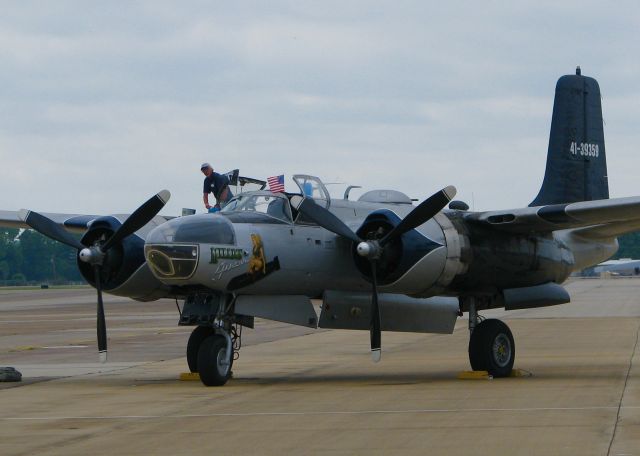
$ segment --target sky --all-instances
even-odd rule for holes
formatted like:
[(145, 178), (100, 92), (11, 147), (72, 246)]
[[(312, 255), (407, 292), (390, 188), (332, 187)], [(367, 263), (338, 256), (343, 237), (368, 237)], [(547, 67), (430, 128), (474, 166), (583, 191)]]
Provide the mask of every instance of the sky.
[[(612, 197), (640, 195), (636, 177), (640, 166), (640, 5), (637, 1), (603, 2), (581, 1), (448, 2), (414, 1), (179, 1), (0, 1), (0, 209), (99, 214), (130, 212), (164, 187), (173, 195), (163, 214), (178, 215), (184, 206), (203, 210), (201, 162), (210, 162), (218, 172), (239, 168), (242, 175), (261, 178), (285, 173), (287, 190), (296, 189), (290, 178), (295, 173), (317, 175), (325, 181), (399, 190), (422, 200), (447, 184), (457, 186), (458, 197), (478, 211), (526, 206), (536, 195), (543, 178), (555, 84), (559, 76), (574, 73), (576, 65), (599, 81), (602, 93), (610, 193)], [(329, 185), (334, 197), (341, 195), (345, 185)]]

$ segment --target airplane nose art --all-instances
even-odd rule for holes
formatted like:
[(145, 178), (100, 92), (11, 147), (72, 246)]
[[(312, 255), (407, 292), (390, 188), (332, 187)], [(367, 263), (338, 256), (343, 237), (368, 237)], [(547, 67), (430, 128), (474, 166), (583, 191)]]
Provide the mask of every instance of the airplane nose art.
[(224, 216), (208, 214), (200, 214), (173, 219), (159, 226), (150, 232), (145, 243), (145, 257), (152, 271), (157, 278), (164, 281), (183, 280), (191, 279), (197, 269), (200, 253), (200, 244), (235, 245), (235, 233), (232, 225)]

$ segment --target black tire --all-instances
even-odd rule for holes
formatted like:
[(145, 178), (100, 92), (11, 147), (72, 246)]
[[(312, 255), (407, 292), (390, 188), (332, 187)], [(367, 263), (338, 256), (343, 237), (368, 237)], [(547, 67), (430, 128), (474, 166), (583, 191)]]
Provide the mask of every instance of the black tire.
[(199, 371), (197, 367), (198, 353), (201, 343), (208, 337), (214, 333), (214, 328), (203, 326), (197, 326), (192, 332), (189, 338), (187, 346), (187, 361), (190, 372), (194, 373)]
[(495, 319), (487, 319), (478, 324), (471, 335), (469, 343), (469, 359), (473, 370), (487, 370), (494, 378), (507, 377), (511, 374), (515, 358), (515, 345), (512, 333), (506, 324), (499, 320)]
[(484, 331), (482, 325), (484, 321), (475, 327), (470, 336), (468, 349), (469, 359), (472, 370), (477, 371), (487, 371), (486, 358), (484, 355), (483, 348)]
[(207, 386), (221, 386), (225, 384), (231, 376), (231, 370), (233, 362), (233, 357), (232, 355), (230, 365), (226, 366), (222, 365), (221, 361), (225, 358), (227, 345), (226, 338), (215, 334), (208, 337), (201, 343), (198, 355), (198, 366), (200, 378), (203, 384)]

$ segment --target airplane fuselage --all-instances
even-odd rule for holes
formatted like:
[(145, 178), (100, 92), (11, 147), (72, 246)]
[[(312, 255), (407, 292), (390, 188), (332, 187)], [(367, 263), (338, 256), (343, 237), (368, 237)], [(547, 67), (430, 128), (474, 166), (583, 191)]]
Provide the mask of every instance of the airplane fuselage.
[[(359, 267), (352, 243), (316, 225), (280, 220), (266, 214), (231, 212), (219, 214), (202, 214), (174, 219), (151, 231), (145, 243), (146, 256), (156, 277), (169, 287), (171, 295), (185, 296), (195, 291), (206, 289), (252, 295), (287, 294), (320, 297), (325, 290), (354, 291), (369, 291), (370, 283), (366, 267)], [(381, 292), (423, 297), (441, 295), (492, 294), (508, 288), (530, 287), (552, 282), (562, 284), (577, 265), (568, 236), (532, 233), (528, 235), (500, 233), (468, 220), (465, 211), (445, 210), (403, 237), (403, 244), (399, 248), (397, 271), (379, 287)], [(387, 217), (403, 218), (414, 206), (403, 204), (383, 204), (341, 200), (333, 200), (329, 209), (355, 230), (366, 224), (371, 213), (378, 212)], [(590, 254), (590, 261), (597, 261), (610, 255), (614, 246), (600, 247)], [(189, 224), (193, 237), (180, 237), (181, 224)], [(162, 261), (175, 262), (163, 274)], [(165, 233), (178, 231), (177, 239)]]

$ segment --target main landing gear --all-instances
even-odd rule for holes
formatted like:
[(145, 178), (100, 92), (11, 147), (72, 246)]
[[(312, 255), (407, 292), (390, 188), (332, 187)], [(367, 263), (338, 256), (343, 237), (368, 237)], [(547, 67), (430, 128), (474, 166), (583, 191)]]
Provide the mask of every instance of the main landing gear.
[(484, 370), (494, 377), (507, 377), (511, 374), (515, 358), (515, 345), (512, 333), (506, 324), (496, 319), (484, 319), (478, 315), (476, 298), (470, 297), (466, 299), (469, 307), (469, 326), (470, 336), (468, 352), (471, 366), (474, 371)]

